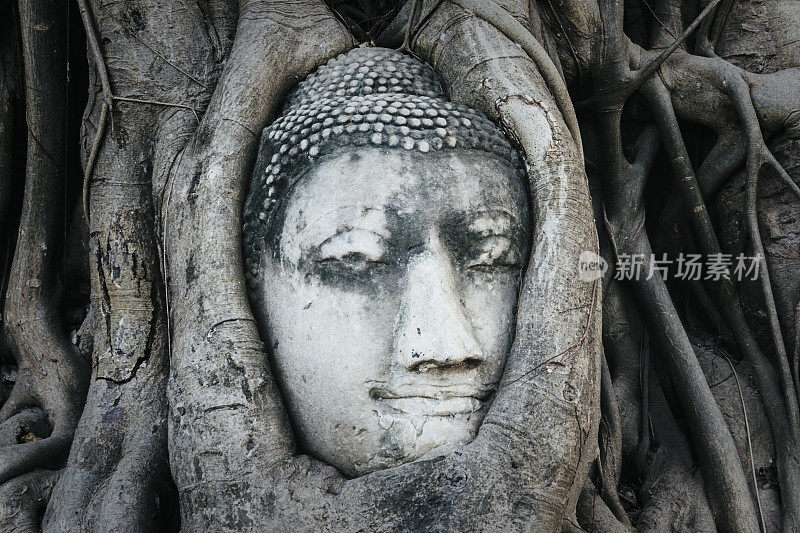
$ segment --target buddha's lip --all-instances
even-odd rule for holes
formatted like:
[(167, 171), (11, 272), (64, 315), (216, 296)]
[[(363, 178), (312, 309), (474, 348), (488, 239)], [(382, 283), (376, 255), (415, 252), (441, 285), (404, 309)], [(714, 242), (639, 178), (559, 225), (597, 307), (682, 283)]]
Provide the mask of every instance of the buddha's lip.
[(442, 417), (469, 414), (477, 412), (483, 407), (484, 403), (473, 396), (454, 396), (447, 398), (432, 398), (424, 396), (406, 396), (408, 397), (390, 398), (381, 398), (380, 401), (394, 411), (419, 416), (437, 416)]
[(371, 398), (379, 400), (422, 399), (433, 401), (445, 401), (457, 399), (472, 399), (482, 402), (486, 400), (494, 390), (490, 388), (479, 388), (472, 384), (440, 385), (422, 386), (415, 384), (411, 385), (392, 387), (380, 386), (371, 388), (370, 393)]

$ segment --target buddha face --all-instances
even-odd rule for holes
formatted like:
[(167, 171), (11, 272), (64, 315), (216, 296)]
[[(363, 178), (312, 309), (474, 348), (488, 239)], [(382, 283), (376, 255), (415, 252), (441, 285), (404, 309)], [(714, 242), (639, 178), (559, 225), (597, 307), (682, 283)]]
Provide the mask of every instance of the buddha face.
[(474, 438), (500, 379), (513, 336), (520, 277), (529, 249), (527, 198), (517, 173), (503, 160), (485, 152), (454, 150), (426, 153), (370, 147), (346, 150), (323, 158), (286, 193), (261, 260), (260, 306), (256, 311), (271, 349), (271, 362), (298, 437), (306, 451), (352, 477), (414, 460), (440, 445), (466, 443)]

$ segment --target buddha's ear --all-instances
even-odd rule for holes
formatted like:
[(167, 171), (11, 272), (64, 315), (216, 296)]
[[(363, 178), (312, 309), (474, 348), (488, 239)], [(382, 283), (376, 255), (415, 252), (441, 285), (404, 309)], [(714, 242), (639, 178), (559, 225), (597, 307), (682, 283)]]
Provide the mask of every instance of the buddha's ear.
[[(579, 255), (586, 250), (598, 252), (598, 241), (574, 112), (559, 72), (538, 55), (544, 52), (519, 46), (496, 26), (463, 10), (484, 3), (460, 0), (440, 6), (427, 19), (414, 39), (414, 51), (431, 64), (442, 77), (453, 101), (480, 109), (498, 123), (514, 138), (526, 160), (529, 174), (535, 239), (519, 302), (516, 336), (497, 398), (485, 420), (480, 436), (501, 441), (529, 477), (523, 489), (538, 494), (534, 499), (542, 508), (528, 510), (532, 515), (555, 521), (551, 524), (539, 524), (542, 530), (558, 530), (561, 518), (573, 510), (589, 463), (593, 457), (599, 410), (601, 338), (600, 284), (578, 280)], [(499, 21), (517, 32), (527, 32), (529, 41), (536, 40), (506, 11)], [(556, 470), (547, 466), (554, 464), (562, 465)]]

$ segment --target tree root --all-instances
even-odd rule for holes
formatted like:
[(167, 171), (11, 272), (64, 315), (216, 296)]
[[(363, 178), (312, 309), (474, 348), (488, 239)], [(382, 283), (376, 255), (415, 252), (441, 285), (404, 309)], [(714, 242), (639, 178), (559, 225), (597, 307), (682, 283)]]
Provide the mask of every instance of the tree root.
[[(765, 261), (765, 253), (758, 223), (757, 210), (757, 197), (759, 173), (763, 164), (768, 162), (774, 166), (783, 180), (789, 183), (800, 200), (800, 191), (766, 146), (756, 112), (754, 108), (748, 83), (739, 76), (731, 75), (726, 79), (730, 85), (731, 95), (745, 130), (747, 141), (747, 198), (746, 211), (751, 242), (756, 256), (759, 262)], [(759, 276), (776, 354), (776, 361), (782, 388), (788, 408), (789, 422), (793, 433), (800, 434), (800, 407), (798, 403), (800, 388), (797, 376), (792, 374), (781, 330), (768, 271), (764, 263), (759, 270)]]
[(605, 300), (603, 319), (604, 331), (604, 345), (609, 364), (613, 366), (613, 387), (620, 410), (622, 457), (623, 464), (627, 466), (627, 476), (633, 478), (642, 477), (646, 474), (650, 447), (648, 420), (649, 406), (648, 386), (649, 366), (645, 364), (649, 359), (649, 350), (645, 350), (643, 339), (646, 334), (638, 317), (631, 316), (630, 309), (636, 305), (627, 294), (628, 288), (615, 281), (611, 281)]
[(13, 251), (13, 243), (12, 236), (14, 224), (10, 209), (17, 179), (14, 148), (20, 125), (15, 116), (19, 103), (20, 84), (19, 75), (19, 54), (15, 37), (18, 32), (11, 2), (0, 7), (4, 22), (0, 23), (0, 229), (0, 267), (0, 312), (2, 312), (5, 293), (8, 268)]
[[(787, 438), (782, 427), (788, 417), (789, 427), (796, 427), (798, 413), (796, 376), (791, 372), (785, 350), (781, 350), (782, 341), (767, 276), (761, 278), (777, 353), (776, 361), (782, 378), (775, 381), (771, 365), (762, 355), (746, 323), (737, 297), (730, 280), (724, 280), (720, 291), (723, 313), (729, 322), (743, 353), (753, 358), (761, 376), (762, 386), (767, 402), (778, 407), (775, 411), (768, 408), (779, 449), (784, 449), (783, 471), (794, 470), (791, 448), (794, 437)], [(677, 175), (681, 180), (685, 194), (687, 210), (701, 248), (708, 253), (719, 252), (719, 246), (685, 150), (669, 98), (658, 82), (646, 82), (642, 90), (648, 98), (663, 135)], [(766, 149), (761, 136), (761, 127), (746, 80), (739, 70), (731, 66), (725, 67), (721, 60), (714, 58), (702, 64), (713, 81), (720, 71), (725, 75), (720, 82), (736, 105), (738, 116), (744, 120), (748, 136), (747, 149), (749, 168), (749, 224), (757, 255), (763, 256), (754, 205), (758, 168), (765, 162), (775, 166), (777, 162)], [(628, 95), (619, 83), (633, 83), (625, 65), (618, 60), (602, 65), (600, 77), (604, 79), (599, 92), (603, 99), (602, 113), (617, 114)], [(715, 190), (727, 175), (726, 170), (735, 168), (745, 151), (740, 148), (727, 155), (723, 146), (737, 147), (743, 144), (733, 135), (720, 137), (721, 143), (703, 170), (703, 185), (706, 190)], [(642, 227), (630, 219), (632, 214), (629, 210), (626, 215), (618, 215), (617, 222), (624, 225), (617, 228), (617, 237), (622, 239), (622, 250), (630, 251), (628, 239)], [(627, 164), (619, 149), (619, 141), (611, 141), (612, 163), (608, 166), (607, 176), (618, 175)], [(649, 59), (641, 61), (640, 72), (647, 73), (648, 66), (665, 59), (677, 48), (673, 45), (668, 50), (648, 52)], [(601, 1), (600, 6), (606, 26), (613, 25), (622, 12)], [(607, 129), (601, 135), (618, 135), (617, 125), (603, 117)], [(796, 186), (782, 168), (777, 168), (780, 177), (797, 195)], [(610, 195), (631, 194), (630, 190), (618, 186)], [(629, 46), (620, 30), (619, 51)], [(617, 58), (626, 56), (615, 49), (612, 39), (611, 57)], [(687, 61), (685, 52), (680, 52), (675, 62)], [(723, 162), (722, 169), (713, 169), (715, 159)], [(793, 507), (793, 496), (787, 495), (787, 508)], [(715, 3), (706, 3), (703, 13), (708, 13)], [(780, 111), (774, 110), (767, 117), (780, 116)], [(782, 391), (783, 400), (773, 397), (778, 391)], [(783, 514), (789, 520), (792, 512)], [(782, 485), (791, 485), (787, 478)], [(694, 28), (694, 23), (684, 33)], [(711, 490), (710, 499), (715, 498)]]
[(58, 473), (50, 470), (35, 470), (0, 485), (0, 533), (40, 533), (39, 520), (47, 505), (53, 486), (58, 478)]
[[(721, 29), (728, 14), (734, 3), (733, 0), (725, 0), (723, 4), (715, 6), (713, 13), (704, 20), (697, 33), (695, 47), (698, 53), (707, 57), (711, 57), (715, 55), (714, 50), (718, 41)], [(721, 17), (717, 17), (719, 11), (723, 12)]]
[[(90, 153), (84, 152), (85, 170), (83, 201), (89, 224), (92, 329), (93, 373), (89, 394), (67, 465), (55, 489), (43, 523), (44, 531), (106, 531), (124, 528), (132, 532), (151, 529), (155, 520), (169, 516), (172, 497), (165, 492), (168, 482), (166, 389), (169, 357), (163, 273), (160, 269), (155, 202), (163, 185), (163, 175), (153, 181), (153, 168), (163, 168), (162, 158), (173, 162), (186, 137), (183, 131), (195, 124), (199, 107), (184, 105), (159, 105), (174, 98), (196, 98), (206, 104), (210, 95), (190, 93), (183, 85), (185, 68), (169, 69), (150, 79), (132, 80), (125, 72), (139, 67), (141, 48), (136, 53), (119, 55), (118, 46), (128, 51), (144, 45), (144, 56), (159, 55), (133, 35), (114, 35), (115, 14), (129, 15), (126, 4), (106, 6), (92, 15), (89, 2), (80, 3), (100, 90), (87, 104), (87, 114), (97, 127), (84, 133), (93, 139)], [(180, 32), (173, 27), (171, 37), (199, 43), (206, 30), (198, 31), (199, 8), (181, 12)], [(96, 37), (95, 22), (101, 34), (115, 37), (104, 41), (105, 52), (116, 59), (109, 71)], [(139, 97), (118, 97), (111, 92), (111, 79), (116, 90)], [(106, 139), (106, 126), (113, 115), (112, 128)], [(213, 64), (205, 63), (205, 73), (213, 72)], [(157, 11), (163, 4), (153, 4), (150, 9)], [(180, 79), (170, 78), (180, 72)]]
[(39, 440), (0, 448), (0, 483), (38, 467), (59, 466), (66, 457), (83, 404), (87, 373), (85, 362), (59, 329), (59, 301), (60, 289), (56, 274), (60, 231), (63, 215), (65, 141), (63, 137), (65, 108), (66, 62), (64, 41), (66, 37), (66, 20), (59, 8), (62, 3), (49, 0), (19, 2), (26, 83), (26, 102), (29, 132), (26, 179), (21, 227), (10, 278), (5, 311), (5, 330), (19, 366), (18, 377), (10, 398), (0, 410), (0, 420), (10, 420), (23, 409), (39, 406), (46, 414), (53, 432)]
[[(225, 530), (225, 515), (230, 506), (214, 479), (226, 478), (231, 490), (249, 490), (239, 484), (241, 479), (257, 479), (267, 467), (294, 452), (294, 444), (277, 387), (266, 366), (266, 355), (251, 313), (244, 283), (240, 242), (229, 235), (240, 235), (242, 198), (259, 132), (278, 106), (285, 91), (323, 61), (352, 47), (351, 37), (320, 0), (304, 0), (289, 7), (281, 3), (255, 1), (242, 3), (236, 38), (215, 93), (193, 138), (163, 176), (154, 178), (154, 185), (167, 182), (165, 200), (157, 216), (161, 223), (170, 308), (171, 342), (170, 384), (168, 391), (172, 429), (170, 443), (172, 471), (182, 497), (183, 528)], [(225, 416), (207, 408), (230, 397), (241, 398), (241, 408), (225, 412)], [(207, 383), (229, 375), (210, 396)], [(258, 443), (251, 453), (243, 454), (240, 447), (246, 441)], [(216, 454), (204, 453), (211, 447)], [(166, 238), (179, 233), (181, 238)]]
[(584, 530), (596, 533), (629, 533), (636, 530), (628, 524), (621, 522), (609, 508), (594, 486), (588, 481), (582, 490), (577, 507), (577, 517)]
[(609, 368), (604, 356), (601, 361), (601, 409), (602, 417), (598, 434), (599, 456), (597, 461), (599, 494), (616, 519), (625, 524), (630, 526), (630, 521), (620, 501), (617, 490), (621, 476), (622, 467), (621, 463), (622, 455), (622, 433), (619, 409)]
[[(773, 336), (778, 372), (776, 377), (772, 364), (762, 352), (744, 317), (740, 302), (730, 276), (721, 278), (715, 285), (722, 312), (735, 337), (741, 353), (752, 362), (766, 405), (776, 443), (780, 476), (784, 476), (784, 485), (794, 484), (790, 479), (796, 476), (794, 459), (800, 414), (796, 376), (792, 374), (780, 330), (766, 267), (762, 263), (759, 273)], [(673, 162), (675, 176), (680, 181), (679, 189), (683, 194), (686, 213), (701, 251), (709, 255), (722, 252), (692, 169), (668, 92), (660, 80), (655, 80), (643, 89), (653, 109), (665, 137), (667, 150)], [(766, 149), (747, 85), (737, 74), (728, 74), (725, 86), (730, 87), (731, 97), (737, 104), (747, 134), (748, 188), (748, 222), (757, 258), (765, 258), (754, 206), (759, 166), (766, 158), (760, 156)], [(790, 522), (797, 504), (787, 489), (784, 515)], [(721, 152), (712, 150), (712, 157)], [(710, 181), (722, 182), (721, 177)], [(726, 140), (727, 145), (737, 143)], [(733, 71), (732, 67), (722, 72)], [(722, 139), (731, 139), (723, 135)]]
[(765, 521), (759, 494), (758, 480), (757, 480), (755, 464), (753, 456), (753, 449), (751, 433), (746, 404), (743, 396), (742, 389), (738, 374), (733, 364), (728, 357), (724, 357), (729, 365), (735, 379), (742, 409), (742, 413), (744, 421), (747, 440), (747, 446), (753, 483), (753, 491), (755, 498), (760, 521), (762, 525), (762, 530), (765, 530)]
[(650, 383), (650, 413), (653, 418), (654, 436), (659, 446), (653, 451), (648, 470), (644, 474), (639, 494), (639, 502), (643, 508), (637, 523), (640, 532), (659, 533), (673, 529), (702, 532), (719, 530), (726, 531), (737, 527), (715, 520), (708, 500), (709, 484), (705, 482), (697, 463), (693, 458), (689, 440), (679, 427), (657, 380), (653, 373), (648, 379)]
[(52, 428), (49, 424), (45, 412), (39, 408), (29, 408), (23, 410), (8, 418), (0, 426), (0, 447), (6, 447), (20, 444), (23, 442), (37, 439), (45, 437), (52, 433)]
[(576, 113), (564, 79), (553, 61), (544, 48), (524, 26), (504, 9), (494, 0), (483, 1), (473, 0), (451, 0), (466, 11), (473, 13), (499, 30), (509, 39), (520, 46), (536, 64), (566, 123), (582, 160), (583, 156), (583, 148)]
[[(628, 163), (622, 150), (620, 119), (623, 104), (631, 93), (629, 83), (633, 84), (639, 78), (630, 73), (628, 65), (620, 61), (629, 45), (621, 31), (622, 17), (621, 6), (613, 7), (602, 1), (600, 5), (605, 25), (620, 29), (616, 40), (612, 40), (606, 52), (608, 60), (601, 70), (600, 81), (592, 98), (602, 103), (598, 112), (599, 137), (603, 140), (605, 186), (606, 226), (616, 254), (644, 257), (649, 279), (644, 279), (642, 270), (633, 283), (642, 304), (642, 310), (653, 326), (653, 333), (665, 358), (665, 364), (671, 379), (683, 391), (680, 397), (689, 419), (689, 430), (697, 444), (711, 505), (717, 516), (718, 524), (730, 530), (758, 531), (758, 524), (744, 473), (728, 428), (713, 397), (663, 281), (659, 275), (653, 276), (652, 251), (644, 227), (643, 193), (649, 167), (646, 157), (633, 164)], [(666, 59), (668, 55), (660, 54), (649, 66)], [(646, 73), (650, 67), (644, 67), (638, 72)], [(697, 20), (690, 28), (698, 27)]]

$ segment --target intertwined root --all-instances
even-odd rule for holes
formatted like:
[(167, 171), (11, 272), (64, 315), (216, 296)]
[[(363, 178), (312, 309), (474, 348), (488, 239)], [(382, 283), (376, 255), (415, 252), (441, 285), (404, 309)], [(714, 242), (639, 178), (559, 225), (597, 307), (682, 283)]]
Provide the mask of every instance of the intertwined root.
[[(797, 195), (798, 188), (765, 145), (750, 86), (753, 82), (745, 72), (717, 57), (698, 58), (680, 50), (668, 59), (655, 51), (645, 53), (641, 63), (651, 65), (660, 59), (666, 60), (661, 76), (644, 83), (641, 92), (653, 113), (673, 168), (691, 235), (686, 235), (705, 254), (714, 254), (722, 251), (705, 205), (705, 195), (719, 188), (745, 158), (747, 163), (748, 191), (746, 210), (753, 248), (756, 256), (765, 257), (756, 215), (756, 195), (759, 170), (766, 162), (774, 167), (785, 184)], [(792, 487), (797, 486), (796, 449), (798, 426), (797, 376), (792, 373), (784, 346), (767, 271), (762, 265), (760, 272), (764, 297), (776, 356), (771, 360), (764, 355), (747, 323), (735, 288), (730, 278), (724, 278), (712, 284), (714, 300), (720, 307), (721, 328), (730, 331), (739, 351), (752, 364), (766, 406), (776, 444), (780, 477), (786, 490), (783, 495), (785, 525), (791, 524), (798, 502)], [(648, 172), (636, 172), (637, 164), (630, 165), (618, 149), (621, 145), (620, 112), (629, 94), (612, 89), (625, 86), (631, 78), (626, 66), (612, 63), (604, 69), (606, 83), (595, 90), (604, 104), (600, 122), (608, 143), (604, 180), (611, 187), (606, 190), (606, 212), (609, 216), (609, 232), (618, 253), (629, 253), (647, 239), (633, 220), (641, 215), (642, 195)], [(718, 145), (711, 152), (696, 177), (678, 123), (673, 101), (678, 101), (683, 117), (702, 123), (708, 111), (690, 103), (682, 71), (692, 72), (714, 90), (701, 97), (713, 100), (718, 114), (713, 125), (719, 133)], [(706, 481), (712, 506), (719, 503), (717, 491), (724, 491), (723, 487), (713, 487), (714, 475), (706, 475)], [(667, 309), (667, 299), (658, 299), (644, 302), (646, 308)], [(748, 522), (740, 516), (732, 515), (722, 521), (730, 525)], [(733, 121), (725, 122), (722, 110), (726, 105), (735, 111)], [(772, 105), (776, 114), (780, 114), (780, 103), (761, 101), (761, 107)], [(689, 344), (684, 342), (683, 357), (690, 359), (694, 357)], [(674, 338), (661, 346), (667, 354), (675, 345)], [(747, 490), (737, 490), (743, 503), (750, 498)], [(634, 57), (642, 51), (626, 42), (623, 47), (634, 50)], [(604, 15), (612, 18), (620, 13), (608, 9)], [(693, 393), (689, 403), (697, 406), (699, 398)], [(670, 321), (665, 318), (654, 327), (660, 329)], [(690, 431), (704, 431), (690, 424)]]

